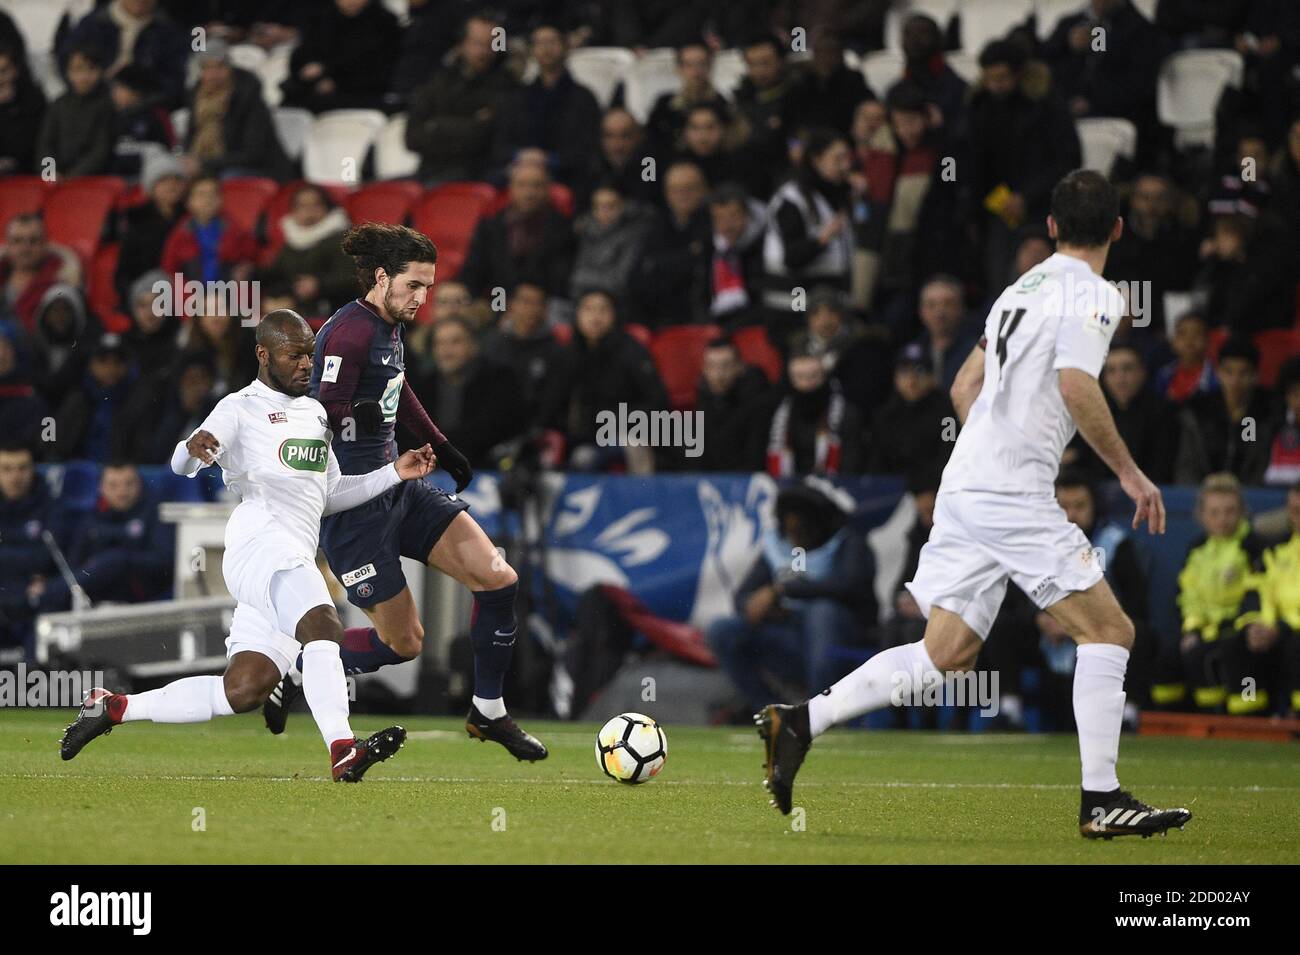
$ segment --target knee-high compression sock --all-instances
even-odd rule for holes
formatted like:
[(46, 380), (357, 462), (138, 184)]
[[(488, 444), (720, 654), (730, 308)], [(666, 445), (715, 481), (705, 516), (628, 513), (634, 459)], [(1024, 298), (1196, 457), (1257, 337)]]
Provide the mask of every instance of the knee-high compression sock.
[(939, 672), (931, 660), (922, 640), (894, 647), (876, 654), (829, 689), (809, 700), (810, 733), (815, 737), (831, 727), (871, 711), (890, 706), (896, 691), (908, 696), (914, 682), (918, 685), (929, 674)]
[[(404, 657), (382, 642), (375, 628), (369, 627), (359, 627), (346, 629), (340, 649), (340, 657), (345, 674), (352, 675), (374, 672), (384, 666), (405, 662), (413, 658)], [(302, 664), (302, 654), (300, 653), (296, 662), (296, 668), (301, 674)]]
[(1123, 685), (1129, 654), (1126, 648), (1113, 644), (1091, 643), (1078, 646), (1073, 687), (1073, 704), (1078, 733), (1082, 772), (1082, 788), (1092, 792), (1111, 792), (1119, 788), (1116, 767), (1125, 700)]
[(475, 678), (474, 701), (484, 715), (492, 719), (505, 714), (504, 706), (501, 702), (503, 681), (510, 664), (516, 637), (515, 603), (517, 583), (496, 590), (473, 592), (474, 602), (471, 617), (470, 637), (475, 659)]
[(306, 644), (302, 653), (303, 692), (327, 747), (339, 740), (350, 740), (355, 737), (349, 725), (349, 707), (347, 683), (339, 653), (339, 645), (330, 640), (316, 640)]
[(151, 721), (157, 723), (191, 723), (208, 721), (215, 717), (233, 715), (234, 711), (227, 698), (222, 676), (196, 676), (181, 679), (159, 688), (141, 693), (125, 695), (125, 710), (118, 718), (118, 722), (137, 721)]

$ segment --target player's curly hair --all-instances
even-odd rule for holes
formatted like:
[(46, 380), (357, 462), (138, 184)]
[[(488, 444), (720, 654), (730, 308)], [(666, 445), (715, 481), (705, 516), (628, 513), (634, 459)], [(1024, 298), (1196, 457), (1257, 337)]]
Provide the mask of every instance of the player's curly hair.
[(342, 251), (354, 259), (357, 269), (357, 277), (363, 291), (367, 292), (376, 285), (375, 269), (382, 268), (390, 279), (405, 271), (410, 262), (437, 263), (437, 249), (433, 242), (424, 234), (405, 226), (386, 223), (366, 222), (352, 228), (344, 235), (341, 245)]

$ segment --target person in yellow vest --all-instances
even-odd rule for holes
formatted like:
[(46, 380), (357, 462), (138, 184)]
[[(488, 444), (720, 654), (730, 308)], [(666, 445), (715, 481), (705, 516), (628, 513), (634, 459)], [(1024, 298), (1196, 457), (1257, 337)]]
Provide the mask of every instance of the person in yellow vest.
[[(1262, 556), (1262, 570), (1253, 576), (1244, 612), (1235, 623), (1241, 638), (1225, 643), (1224, 670), (1227, 681), (1227, 708), (1229, 713), (1265, 713), (1285, 707), (1292, 715), (1300, 714), (1300, 481), (1289, 489), (1286, 506), (1291, 535), (1288, 539), (1265, 551)], [(1270, 690), (1281, 697), (1281, 706), (1270, 694)]]
[(1254, 576), (1261, 566), (1263, 543), (1251, 530), (1240, 483), (1233, 474), (1224, 472), (1208, 475), (1200, 486), (1195, 515), (1205, 533), (1193, 542), (1178, 580), (1179, 590), (1177, 599), (1181, 623), (1180, 655), (1185, 682), (1197, 710), (1222, 713), (1227, 698), (1224, 667), (1225, 646), (1240, 639), (1237, 623)]

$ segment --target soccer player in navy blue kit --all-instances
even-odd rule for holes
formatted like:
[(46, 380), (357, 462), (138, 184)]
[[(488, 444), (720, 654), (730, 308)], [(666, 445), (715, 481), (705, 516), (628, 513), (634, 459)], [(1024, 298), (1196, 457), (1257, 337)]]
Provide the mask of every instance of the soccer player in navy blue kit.
[[(320, 540), (331, 568), (346, 589), (349, 601), (367, 614), (373, 627), (347, 629), (341, 655), (346, 673), (366, 673), (419, 656), (425, 634), (400, 564), (400, 556), (417, 559), (453, 577), (474, 594), (470, 636), (475, 660), (475, 692), (465, 726), (470, 736), (500, 743), (519, 760), (545, 759), (547, 748), (515, 724), (503, 704), (502, 683), (510, 663), (516, 634), (515, 603), (517, 576), (457, 496), (474, 476), (467, 460), (433, 424), (404, 376), (403, 328), (413, 322), (435, 280), (436, 247), (424, 234), (400, 225), (364, 223), (344, 236), (342, 250), (354, 259), (364, 296), (340, 308), (317, 335), (310, 391), (326, 409), (334, 435), (332, 446), (343, 474), (365, 473), (397, 458), (394, 429), (397, 422), (432, 447), (440, 465), (456, 480), (456, 493), (447, 493), (422, 480), (405, 482), (368, 503), (323, 520)], [(290, 704), (299, 691), (290, 673), (263, 707), (271, 732), (283, 732)]]

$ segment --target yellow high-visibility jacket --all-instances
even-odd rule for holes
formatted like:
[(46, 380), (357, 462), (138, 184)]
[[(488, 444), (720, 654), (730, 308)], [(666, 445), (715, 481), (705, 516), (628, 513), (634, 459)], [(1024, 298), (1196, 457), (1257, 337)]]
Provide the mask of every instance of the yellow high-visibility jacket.
[(1181, 633), (1198, 632), (1206, 642), (1217, 639), (1222, 624), (1236, 621), (1259, 566), (1260, 543), (1250, 530), (1249, 522), (1243, 518), (1233, 535), (1227, 538), (1205, 537), (1193, 545), (1178, 579), (1179, 586), (1178, 605), (1182, 618)]
[(1300, 630), (1300, 532), (1296, 532), (1287, 541), (1265, 551), (1262, 556), (1262, 570), (1251, 575), (1249, 586), (1258, 597), (1259, 609), (1249, 609), (1238, 618), (1235, 625), (1239, 629), (1256, 622), (1274, 626), (1280, 622), (1295, 630)]

